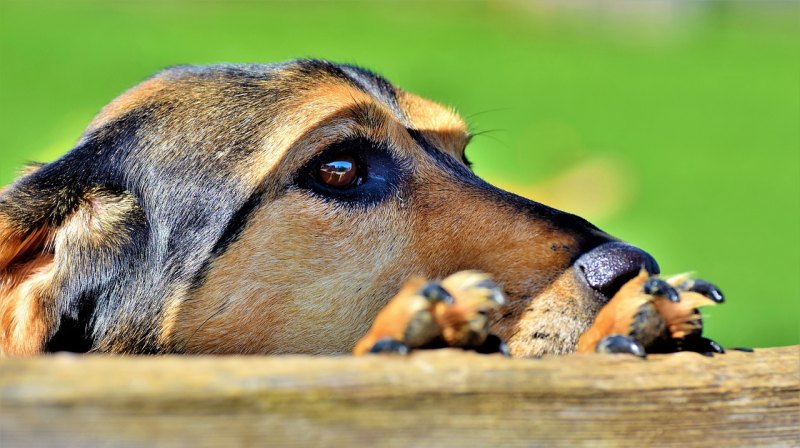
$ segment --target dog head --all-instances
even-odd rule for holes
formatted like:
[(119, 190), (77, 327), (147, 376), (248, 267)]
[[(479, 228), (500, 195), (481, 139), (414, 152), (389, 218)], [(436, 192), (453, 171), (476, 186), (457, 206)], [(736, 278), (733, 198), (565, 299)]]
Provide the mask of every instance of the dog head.
[(492, 318), (494, 331), (507, 340), (515, 356), (570, 352), (609, 295), (643, 266), (654, 272), (659, 268), (648, 254), (617, 241), (583, 219), (495, 188), (474, 175), (463, 154), (470, 136), (464, 122), (449, 109), (401, 90), (364, 69), (320, 61), (299, 61), (278, 65), (183, 67), (168, 69), (128, 91), (103, 109), (70, 152), (53, 163), (34, 167), (0, 195), (0, 347), (7, 355), (59, 350), (135, 353), (346, 353), (367, 330), (376, 313), (411, 275), (439, 278), (462, 269), (477, 269), (491, 273), (506, 292), (510, 302)]

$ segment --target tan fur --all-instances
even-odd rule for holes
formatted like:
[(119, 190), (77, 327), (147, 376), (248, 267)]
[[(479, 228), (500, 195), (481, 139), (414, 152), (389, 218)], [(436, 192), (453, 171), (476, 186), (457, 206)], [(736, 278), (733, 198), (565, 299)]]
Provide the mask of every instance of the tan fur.
[(654, 299), (643, 292), (643, 285), (650, 276), (643, 270), (639, 275), (625, 284), (609, 302), (607, 306), (603, 307), (597, 315), (595, 322), (585, 333), (581, 335), (577, 347), (577, 352), (594, 352), (596, 345), (607, 335), (628, 335), (633, 317), (642, 305)]
[(63, 223), (59, 230), (54, 236), (54, 245), (59, 251), (59, 256), (69, 256), (71, 250), (82, 248), (116, 247), (126, 242), (129, 236), (120, 230), (120, 225), (133, 211), (138, 209), (138, 204), (130, 195), (108, 194), (99, 189), (87, 193), (82, 204), (67, 221)]
[[(376, 300), (376, 296), (388, 299), (408, 277), (407, 272), (393, 272), (391, 266), (401, 262), (407, 250), (409, 232), (402, 220), (394, 219), (388, 206), (372, 211), (372, 219), (359, 221), (344, 210), (333, 210), (321, 203), (310, 203), (299, 193), (287, 195), (256, 214), (242, 237), (218, 260), (203, 286), (189, 302), (193, 306), (181, 308), (175, 319), (173, 339), (186, 350), (208, 352), (330, 353), (350, 351), (357, 339), (366, 333), (372, 318), (386, 302)], [(271, 251), (271, 246), (282, 250)]]
[(0, 355), (28, 355), (40, 352), (47, 332), (52, 326), (50, 315), (55, 311), (43, 301), (42, 294), (52, 277), (53, 265), (53, 255), (48, 251), (51, 235), (49, 229), (45, 228), (36, 229), (27, 236), (16, 232), (7, 224), (0, 222), (0, 234), (4, 243), (0, 248)]
[(468, 141), (468, 128), (466, 124), (454, 111), (434, 102), (407, 92), (401, 92), (398, 96), (398, 100), (401, 106), (407, 113), (414, 128), (420, 130), (432, 144), (444, 151), (448, 152), (460, 160), (463, 156), (464, 150)]
[(665, 322), (673, 338), (679, 339), (684, 337), (698, 329), (700, 316), (696, 309), (704, 306), (715, 305), (715, 302), (700, 294), (688, 291), (680, 291), (681, 300), (676, 303), (663, 299), (659, 299), (654, 302), (656, 309)]
[(90, 131), (106, 123), (118, 118), (131, 111), (132, 109), (150, 101), (164, 89), (168, 86), (164, 79), (157, 77), (142, 82), (121, 95), (102, 109), (100, 112), (89, 125), (87, 131)]
[(4, 241), (0, 249), (0, 270), (8, 270), (14, 262), (23, 259), (46, 244), (49, 234), (49, 228), (43, 227), (35, 230), (26, 235), (14, 228), (8, 223), (0, 219), (0, 241)]

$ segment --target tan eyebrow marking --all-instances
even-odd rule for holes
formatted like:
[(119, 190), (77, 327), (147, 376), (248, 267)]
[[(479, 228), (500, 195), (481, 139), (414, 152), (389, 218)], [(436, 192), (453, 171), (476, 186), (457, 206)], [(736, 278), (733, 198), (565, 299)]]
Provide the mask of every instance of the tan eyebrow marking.
[(439, 149), (448, 153), (460, 160), (469, 138), (469, 132), (468, 127), (462, 118), (451, 109), (408, 92), (398, 91), (398, 101), (405, 111), (413, 127), (425, 136), (428, 141)]
[(100, 127), (105, 124), (121, 117), (132, 110), (146, 103), (153, 98), (154, 98), (167, 87), (168, 82), (161, 77), (157, 76), (156, 77), (143, 81), (130, 89), (115, 99), (101, 110), (92, 121), (85, 132), (88, 133)]

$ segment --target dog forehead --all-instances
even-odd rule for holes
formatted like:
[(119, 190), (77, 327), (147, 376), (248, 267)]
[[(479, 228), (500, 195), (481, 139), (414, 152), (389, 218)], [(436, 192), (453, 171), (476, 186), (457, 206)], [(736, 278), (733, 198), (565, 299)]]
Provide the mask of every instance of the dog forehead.
[[(102, 109), (89, 126), (89, 132), (132, 112), (159, 102), (170, 102), (201, 109), (219, 107), (219, 98), (226, 97), (231, 100), (225, 104), (237, 103), (261, 109), (261, 113), (277, 115), (310, 105), (318, 107), (324, 102), (333, 107), (341, 106), (343, 102), (372, 102), (382, 107), (406, 127), (428, 134), (443, 145), (442, 149), (460, 151), (468, 139), (468, 127), (454, 111), (429, 100), (401, 90), (384, 78), (368, 70), (352, 65), (343, 65), (321, 60), (297, 60), (279, 64), (227, 64), (204, 66), (179, 66), (166, 69), (126, 91)], [(265, 104), (265, 98), (281, 104)], [(315, 118), (305, 113), (306, 123)], [(324, 112), (331, 107), (324, 107), (318, 112)], [(264, 92), (271, 92), (269, 96), (259, 95)]]
[(321, 85), (347, 84), (368, 94), (399, 114), (394, 88), (389, 82), (373, 73), (359, 67), (336, 64), (320, 60), (297, 60), (278, 64), (222, 64), (202, 66), (185, 65), (166, 68), (121, 94), (101, 110), (89, 127), (96, 128), (140, 108), (156, 102), (174, 102), (184, 106), (190, 105), (203, 106), (204, 100), (210, 108), (215, 104), (214, 99), (224, 96), (241, 104), (269, 106), (265, 104), (258, 104), (252, 100), (263, 99), (259, 91), (273, 92), (272, 99), (287, 100), (304, 97), (306, 93)]

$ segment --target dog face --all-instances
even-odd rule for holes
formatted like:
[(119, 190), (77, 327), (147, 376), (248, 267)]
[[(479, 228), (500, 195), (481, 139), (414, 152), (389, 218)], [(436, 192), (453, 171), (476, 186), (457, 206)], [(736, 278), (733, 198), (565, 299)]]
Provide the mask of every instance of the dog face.
[(508, 341), (513, 354), (520, 356), (570, 352), (614, 288), (636, 274), (642, 266), (657, 272), (655, 262), (644, 252), (618, 242), (584, 220), (492, 187), (472, 173), (463, 155), (470, 136), (463, 121), (450, 110), (399, 89), (364, 69), (318, 61), (298, 61), (280, 65), (187, 67), (169, 69), (135, 87), (104, 108), (71, 152), (54, 163), (33, 167), (0, 195), (0, 346), (5, 354), (28, 354), (58, 350), (140, 353), (337, 353), (349, 352), (377, 313), (409, 276), (440, 278), (463, 268), (490, 272), (507, 293), (509, 304), (493, 317), (493, 331)]

